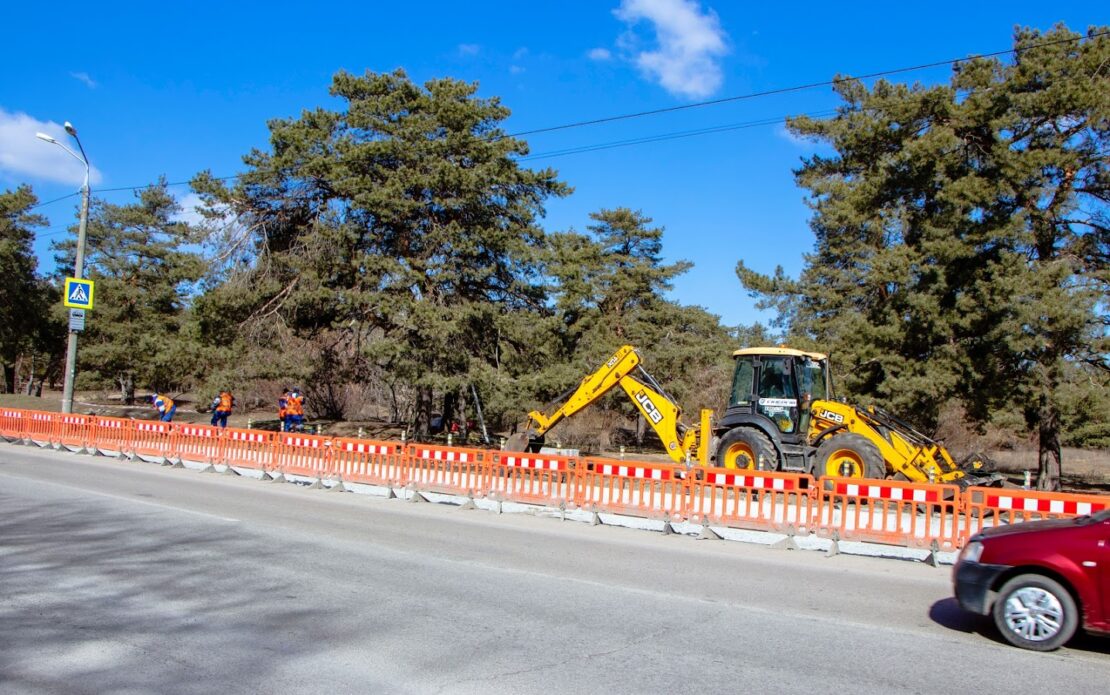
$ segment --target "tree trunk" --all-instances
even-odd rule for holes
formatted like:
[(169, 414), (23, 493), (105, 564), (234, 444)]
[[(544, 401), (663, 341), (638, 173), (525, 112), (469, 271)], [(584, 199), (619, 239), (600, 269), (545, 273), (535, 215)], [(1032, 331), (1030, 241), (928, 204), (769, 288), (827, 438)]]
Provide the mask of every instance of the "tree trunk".
[(417, 401), (414, 416), (413, 431), (414, 429), (414, 439), (419, 440), (425, 440), (429, 438), (432, 407), (432, 390), (428, 387), (421, 387), (417, 388)]
[(3, 380), (2, 389), (0, 389), (0, 393), (15, 393), (15, 379), (16, 373), (15, 364), (3, 364)]
[(129, 406), (134, 404), (135, 400), (135, 391), (134, 376), (130, 374), (121, 374), (118, 378), (122, 403)]
[(452, 390), (445, 393), (443, 400), (442, 419), (444, 432), (449, 432), (451, 429), (451, 423), (455, 421), (456, 417), (458, 400), (458, 395), (456, 391)]
[(1050, 403), (1042, 407), (1038, 427), (1039, 453), (1039, 467), (1036, 488), (1043, 491), (1059, 491), (1061, 487), (1061, 449), (1059, 441), (1059, 414), (1054, 406)]

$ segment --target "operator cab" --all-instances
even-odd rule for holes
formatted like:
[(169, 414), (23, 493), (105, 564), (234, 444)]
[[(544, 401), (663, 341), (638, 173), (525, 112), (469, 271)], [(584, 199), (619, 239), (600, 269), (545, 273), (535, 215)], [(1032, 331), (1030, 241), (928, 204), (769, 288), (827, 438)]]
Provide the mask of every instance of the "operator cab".
[(786, 442), (796, 442), (805, 436), (809, 421), (811, 404), (816, 400), (829, 399), (832, 395), (827, 355), (802, 351), (784, 347), (759, 347), (742, 349), (732, 353), (736, 361), (726, 420), (738, 418), (760, 422), (773, 438)]

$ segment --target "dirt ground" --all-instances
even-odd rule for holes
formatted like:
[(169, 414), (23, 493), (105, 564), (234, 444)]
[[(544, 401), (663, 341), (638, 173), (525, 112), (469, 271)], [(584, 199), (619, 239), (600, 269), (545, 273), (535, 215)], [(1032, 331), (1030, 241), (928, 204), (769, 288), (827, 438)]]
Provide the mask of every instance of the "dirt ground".
[[(1110, 493), (1110, 450), (1063, 448), (1063, 484), (1064, 491)], [(401, 438), (402, 427), (380, 421), (355, 422), (345, 421), (311, 421), (306, 422), (306, 429), (336, 436), (357, 437), (395, 442)], [(1037, 469), (1037, 450), (1032, 446), (1018, 449), (986, 451), (1011, 484), (1021, 486), (1027, 470), (1035, 480)], [(116, 405), (101, 400), (103, 394), (77, 393), (74, 410), (79, 413), (139, 419), (154, 419), (156, 413), (152, 406), (140, 403), (133, 406)], [(41, 398), (20, 395), (0, 394), (0, 406), (55, 412), (61, 411), (61, 394), (50, 393)], [(232, 427), (278, 431), (279, 425), (275, 411), (243, 412), (239, 410), (230, 416), (228, 424)], [(197, 404), (181, 398), (174, 421), (194, 424), (209, 424), (212, 414), (198, 411)], [(669, 456), (661, 452), (626, 452), (625, 458), (651, 461), (670, 462)], [(495, 447), (500, 439), (498, 434), (490, 432)], [(602, 452), (603, 456), (618, 457), (620, 452)], [(438, 443), (446, 443), (446, 438), (441, 436)], [(463, 444), (456, 439), (455, 445)]]

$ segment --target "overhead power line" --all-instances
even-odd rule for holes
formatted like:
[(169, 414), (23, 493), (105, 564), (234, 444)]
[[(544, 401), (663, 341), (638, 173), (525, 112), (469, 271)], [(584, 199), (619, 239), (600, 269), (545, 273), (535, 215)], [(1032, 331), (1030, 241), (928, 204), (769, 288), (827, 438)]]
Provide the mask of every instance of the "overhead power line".
[[(831, 86), (841, 83), (864, 80), (968, 62), (973, 60), (1020, 53), (1038, 48), (1087, 40), (1110, 35), (1110, 30), (1077, 37), (1042, 42), (1022, 47), (886, 70), (859, 75), (738, 95), (688, 104), (611, 116), (516, 132), (500, 137), (516, 137), (557, 131), (694, 109)], [(785, 118), (775, 118), (690, 131), (682, 131), (633, 139), (564, 149), (522, 157), (520, 161), (524, 161), (575, 154), (742, 129), (781, 122)], [(151, 187), (157, 184), (94, 189), (92, 193), (136, 191)], [(34, 209), (62, 201), (79, 194), (75, 192), (56, 199), (35, 205), (27, 209)], [(220, 181), (239, 179), (241, 174), (213, 178)], [(189, 180), (164, 184), (168, 186), (189, 185)], [(831, 112), (808, 114), (814, 116), (827, 115)]]
[(762, 91), (682, 105), (611, 116), (516, 132), (504, 137), (515, 137), (550, 132), (668, 113), (794, 92), (835, 85), (841, 83), (869, 79), (972, 61), (977, 59), (995, 57), (1031, 50), (1037, 48), (1078, 41), (1108, 35), (1110, 30), (1081, 37), (1042, 42), (1021, 48), (1004, 50), (962, 58), (950, 59), (906, 67), (891, 69), (867, 74)]

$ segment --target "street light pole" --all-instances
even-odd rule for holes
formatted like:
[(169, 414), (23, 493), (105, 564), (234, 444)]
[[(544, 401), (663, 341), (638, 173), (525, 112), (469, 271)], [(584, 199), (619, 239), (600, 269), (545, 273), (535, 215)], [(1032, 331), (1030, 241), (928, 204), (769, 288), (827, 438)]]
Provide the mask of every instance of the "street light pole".
[[(84, 261), (88, 215), (90, 200), (90, 166), (75, 128), (67, 121), (64, 125), (65, 130), (77, 143), (80, 152), (80, 156), (51, 136), (41, 133), (35, 134), (39, 139), (57, 145), (84, 164), (85, 168), (84, 182), (81, 189), (82, 200), (74, 273), (75, 279), (84, 279)], [(77, 354), (78, 331), (70, 327), (68, 337), (62, 408), (62, 413), (73, 413), (74, 388)]]

